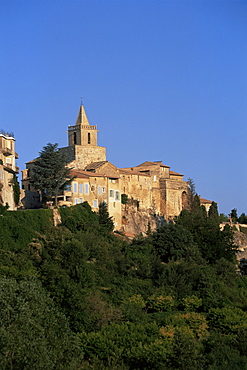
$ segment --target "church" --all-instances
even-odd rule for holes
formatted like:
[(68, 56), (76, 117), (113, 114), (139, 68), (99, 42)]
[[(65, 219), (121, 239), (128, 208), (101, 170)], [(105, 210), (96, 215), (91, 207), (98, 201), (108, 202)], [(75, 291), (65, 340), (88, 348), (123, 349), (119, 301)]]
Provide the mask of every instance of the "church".
[[(98, 146), (97, 139), (98, 131), (97, 126), (90, 125), (83, 105), (81, 104), (75, 124), (68, 127), (68, 146), (58, 149), (66, 155), (69, 167), (73, 168), (71, 173), (74, 178), (70, 185), (58, 196), (59, 206), (70, 206), (87, 201), (94, 211), (98, 212), (98, 207), (101, 202), (106, 202), (110, 216), (112, 216), (116, 230), (135, 233), (144, 231), (148, 223), (154, 229), (157, 225), (157, 220), (162, 219), (168, 221), (179, 215), (182, 210), (188, 208), (189, 185), (183, 179), (183, 175), (172, 170), (160, 161), (146, 161), (138, 165), (125, 168), (118, 168), (107, 160), (105, 147)], [(34, 160), (26, 163), (26, 169), (22, 171), (22, 187), (24, 194), (22, 201), (25, 208), (34, 208), (38, 206), (39, 197), (30, 180)]]

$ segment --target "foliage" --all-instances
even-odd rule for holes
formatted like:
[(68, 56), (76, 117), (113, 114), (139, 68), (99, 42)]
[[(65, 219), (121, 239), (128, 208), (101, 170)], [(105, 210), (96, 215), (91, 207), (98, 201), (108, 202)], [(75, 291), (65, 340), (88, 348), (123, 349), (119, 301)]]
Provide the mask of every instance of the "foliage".
[(128, 200), (128, 195), (124, 194), (121, 194), (121, 203), (123, 204), (127, 204)]
[(55, 205), (57, 205), (57, 200), (58, 192), (65, 189), (67, 185), (71, 182), (73, 178), (70, 175), (71, 168), (66, 167), (67, 160), (65, 155), (58, 150), (58, 144), (53, 144), (49, 143), (40, 151), (40, 155), (34, 162), (34, 167), (31, 174), (31, 180), (33, 184), (36, 189), (42, 192), (43, 200), (45, 196), (47, 200), (54, 196), (55, 198)]
[(247, 224), (247, 215), (244, 213), (242, 213), (238, 219), (238, 222), (241, 224)]
[(229, 220), (228, 216), (222, 213), (220, 213), (219, 218), (219, 222), (229, 222)]
[(8, 203), (7, 202), (5, 206), (3, 206), (0, 202), (0, 215), (2, 215), (7, 211), (9, 207)]
[(14, 174), (13, 177), (13, 186), (12, 184), (13, 188), (13, 192), (14, 200), (15, 205), (18, 205), (19, 204), (20, 196), (20, 189), (19, 182), (18, 182), (16, 174)]
[(183, 211), (175, 224), (167, 224), (145, 237), (139, 236), (129, 243), (119, 235), (112, 233), (110, 228), (104, 226), (99, 217), (86, 202), (69, 208), (59, 208), (62, 222), (58, 228), (53, 226), (51, 210), (10, 211), (0, 217), (0, 307), (1, 335), (0, 367), (18, 369), (124, 369), (169, 369), (247, 369), (246, 345), (247, 339), (246, 315), (247, 301), (247, 277), (237, 274), (231, 230), (228, 226), (220, 232), (217, 217), (205, 217), (205, 212), (196, 199), (194, 211)]
[(66, 317), (55, 308), (53, 303), (45, 291), (36, 280), (18, 282), (13, 279), (0, 279), (0, 335), (1, 339), (0, 352), (0, 365), (1, 369), (58, 369), (75, 369), (83, 355), (83, 352), (75, 336), (69, 328)]
[(237, 222), (238, 220), (237, 209), (235, 208), (233, 209), (232, 209), (229, 215), (233, 222)]
[(99, 204), (99, 209), (98, 214), (99, 220), (99, 224), (102, 225), (103, 228), (109, 231), (113, 231), (114, 227), (114, 223), (112, 217), (109, 216), (109, 213), (107, 208), (107, 204), (104, 202), (103, 202)]
[(197, 248), (193, 240), (191, 233), (179, 225), (175, 225), (171, 223), (160, 227), (157, 231), (153, 233), (152, 239), (152, 243), (158, 256), (160, 257), (163, 262), (167, 262), (171, 259), (179, 260), (179, 259), (192, 257), (197, 255)]
[(215, 223), (219, 223), (219, 216), (218, 212), (217, 203), (216, 203), (213, 201), (209, 209), (208, 215), (209, 219), (212, 219), (210, 220), (217, 222)]

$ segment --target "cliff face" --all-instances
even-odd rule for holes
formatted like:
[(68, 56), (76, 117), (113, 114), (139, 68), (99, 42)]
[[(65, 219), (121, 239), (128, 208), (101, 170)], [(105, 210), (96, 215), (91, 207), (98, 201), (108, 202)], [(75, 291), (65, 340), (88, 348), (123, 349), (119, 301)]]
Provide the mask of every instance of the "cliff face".
[(138, 203), (130, 204), (122, 205), (122, 228), (124, 232), (130, 233), (136, 235), (143, 234), (145, 236), (149, 228), (152, 232), (159, 226), (160, 226), (166, 222), (163, 217), (156, 215), (151, 213), (151, 210), (142, 210), (138, 208)]
[(242, 258), (246, 258), (247, 260), (247, 234), (244, 233), (239, 231), (234, 231), (234, 244), (238, 247), (238, 251), (236, 256), (237, 258), (237, 260), (241, 260)]

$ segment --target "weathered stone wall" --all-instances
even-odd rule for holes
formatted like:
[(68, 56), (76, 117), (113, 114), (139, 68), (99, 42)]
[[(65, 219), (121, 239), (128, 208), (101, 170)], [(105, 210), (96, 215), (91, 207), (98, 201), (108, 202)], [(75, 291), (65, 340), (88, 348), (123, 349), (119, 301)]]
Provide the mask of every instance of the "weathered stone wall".
[(146, 235), (149, 226), (149, 224), (152, 232), (158, 227), (165, 223), (164, 219), (157, 215), (152, 214), (151, 210), (142, 210), (137, 208), (136, 204), (127, 204), (122, 206), (122, 230), (127, 233), (131, 233), (132, 234), (137, 235), (141, 234)]
[(179, 215), (183, 208), (183, 194), (184, 192), (188, 192), (188, 185), (186, 182), (179, 180), (162, 179), (160, 180), (161, 196), (161, 214), (163, 214), (164, 215), (166, 219), (170, 219), (174, 217)]
[(75, 169), (83, 169), (89, 164), (93, 162), (104, 161), (106, 160), (106, 148), (104, 147), (94, 146), (82, 147), (84, 146), (74, 145), (76, 146), (72, 146), (59, 149), (67, 155), (69, 164), (69, 166), (74, 168)]

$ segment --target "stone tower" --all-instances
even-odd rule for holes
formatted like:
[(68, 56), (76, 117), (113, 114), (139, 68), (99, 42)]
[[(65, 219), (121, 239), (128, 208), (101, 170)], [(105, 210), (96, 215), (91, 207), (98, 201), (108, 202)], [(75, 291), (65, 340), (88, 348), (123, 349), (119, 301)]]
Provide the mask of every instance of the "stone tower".
[(91, 126), (88, 121), (85, 110), (83, 105), (81, 105), (79, 111), (76, 122), (77, 123), (73, 126), (68, 126), (68, 144), (69, 146), (78, 145), (88, 146), (92, 145), (93, 146), (97, 146), (97, 126)]
[(97, 132), (98, 134), (97, 126), (92, 126), (90, 125), (83, 105), (81, 105), (79, 111), (76, 121), (75, 126), (68, 126), (68, 147), (63, 148), (59, 149), (66, 154), (68, 158), (68, 162), (70, 162), (70, 166), (74, 168), (83, 170), (87, 165), (93, 162), (106, 161), (106, 148), (97, 145)]

